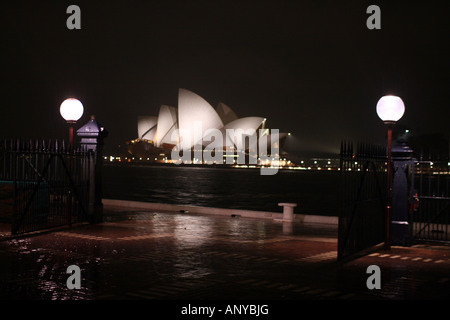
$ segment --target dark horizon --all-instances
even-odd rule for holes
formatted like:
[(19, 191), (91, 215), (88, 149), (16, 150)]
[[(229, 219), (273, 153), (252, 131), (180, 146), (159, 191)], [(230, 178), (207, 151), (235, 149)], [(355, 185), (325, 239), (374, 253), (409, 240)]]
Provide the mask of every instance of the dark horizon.
[(76, 1), (81, 10), (81, 30), (69, 30), (66, 26), (68, 2), (40, 1), (21, 1), (6, 4), (2, 10), (5, 36), (2, 55), (5, 84), (0, 126), (0, 137), (19, 137), (66, 138), (67, 128), (58, 111), (63, 99), (74, 97), (82, 101), (85, 111), (76, 128), (86, 123), (92, 114), (109, 131), (105, 152), (137, 136), (137, 117), (141, 115), (157, 115), (161, 104), (177, 106), (177, 88), (185, 88), (203, 96), (214, 108), (219, 101), (228, 104), (240, 117), (260, 116), (268, 119), (267, 126), (291, 133), (297, 142), (293, 152), (300, 154), (338, 153), (341, 139), (364, 140), (385, 144), (385, 127), (374, 110), (380, 96), (391, 94), (399, 95), (405, 103), (406, 111), (398, 125), (411, 130), (414, 135), (440, 133), (448, 139), (450, 132), (448, 121), (450, 48), (447, 43), (450, 26), (447, 15), (448, 4), (442, 1), (415, 3), (401, 1), (377, 3), (381, 10), (381, 30), (368, 30), (366, 8), (372, 3), (365, 1), (332, 2), (256, 1), (173, 1), (167, 2), (145, 1)]

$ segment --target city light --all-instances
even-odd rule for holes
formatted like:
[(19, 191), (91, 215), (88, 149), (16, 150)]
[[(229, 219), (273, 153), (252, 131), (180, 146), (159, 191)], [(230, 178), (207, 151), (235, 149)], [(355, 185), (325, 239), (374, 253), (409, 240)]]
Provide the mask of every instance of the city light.
[(113, 155), (105, 156), (104, 158), (107, 163), (121, 163), (123, 158), (127, 163), (137, 162), (141, 163), (144, 161), (150, 164), (155, 162), (161, 164), (179, 164), (181, 163), (185, 165), (209, 165), (216, 164), (227, 165), (233, 168), (247, 168), (251, 169), (258, 168), (272, 168), (294, 170), (321, 171), (340, 171), (340, 163), (339, 158), (314, 158), (302, 160), (295, 162), (283, 157), (284, 158), (256, 158), (257, 162), (253, 164), (247, 163), (239, 163), (239, 155), (235, 154), (224, 154), (222, 161), (206, 161), (201, 159), (195, 158), (191, 160), (184, 160), (179, 158), (175, 161), (166, 156), (168, 155), (160, 154), (160, 157), (151, 158), (147, 157), (122, 157)]

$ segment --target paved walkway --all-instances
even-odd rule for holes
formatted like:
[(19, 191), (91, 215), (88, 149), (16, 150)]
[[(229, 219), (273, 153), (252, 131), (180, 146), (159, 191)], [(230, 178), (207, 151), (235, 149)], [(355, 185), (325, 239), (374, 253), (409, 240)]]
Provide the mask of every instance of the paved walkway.
[[(236, 300), (381, 300), (398, 300), (421, 299), (438, 300), (450, 298), (450, 247), (421, 245), (410, 247), (394, 247), (387, 253), (381, 248), (357, 259), (344, 263), (336, 263), (337, 247), (337, 225), (291, 224), (262, 220), (172, 212), (128, 211), (105, 208), (105, 222), (97, 225), (84, 225), (61, 231), (0, 241), (0, 299), (62, 300), (69, 299), (100, 300)], [(81, 289), (67, 289), (67, 268), (72, 264), (81, 268)], [(381, 289), (368, 289), (366, 283), (369, 275), (366, 268), (371, 265), (378, 265), (381, 271)]]

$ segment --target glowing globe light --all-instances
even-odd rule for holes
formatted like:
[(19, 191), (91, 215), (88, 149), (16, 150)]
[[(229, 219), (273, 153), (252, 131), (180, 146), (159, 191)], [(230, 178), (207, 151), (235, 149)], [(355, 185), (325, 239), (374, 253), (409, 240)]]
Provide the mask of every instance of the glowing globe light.
[(378, 102), (376, 108), (377, 113), (381, 120), (382, 120), (386, 123), (394, 123), (398, 121), (404, 114), (405, 108), (404, 104), (401, 98), (396, 96), (388, 95), (382, 97)]
[(84, 110), (82, 103), (78, 100), (73, 98), (69, 98), (62, 102), (61, 106), (60, 107), (60, 113), (61, 115), (66, 121), (70, 123), (74, 123), (78, 120), (80, 119), (83, 114)]

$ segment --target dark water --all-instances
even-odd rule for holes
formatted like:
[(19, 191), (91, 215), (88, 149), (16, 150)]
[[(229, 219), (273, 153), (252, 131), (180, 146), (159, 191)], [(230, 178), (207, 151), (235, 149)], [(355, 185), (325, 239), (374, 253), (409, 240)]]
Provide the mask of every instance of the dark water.
[(321, 171), (279, 170), (276, 175), (266, 176), (260, 175), (260, 170), (252, 169), (197, 167), (160, 166), (112, 166), (106, 165), (103, 169), (103, 198), (189, 205), (277, 212), (282, 212), (282, 208), (278, 207), (278, 202), (295, 202), (299, 206), (293, 211), (297, 213), (334, 216), (338, 215), (339, 172)]

